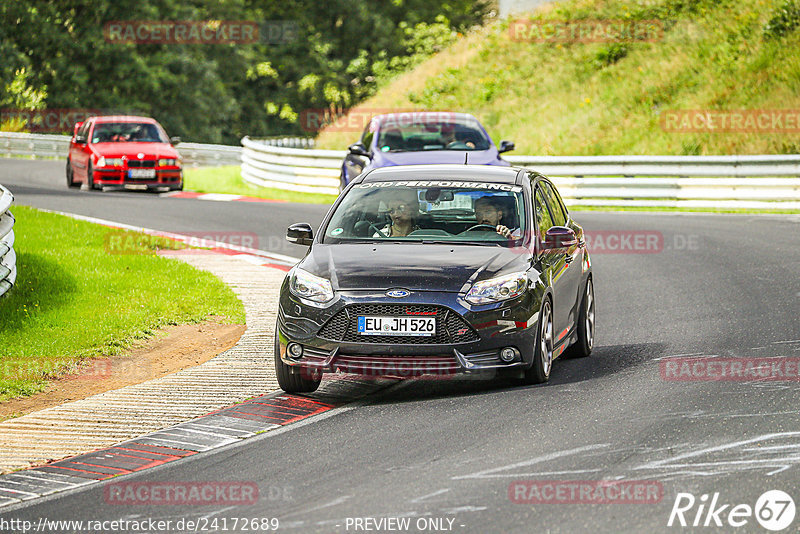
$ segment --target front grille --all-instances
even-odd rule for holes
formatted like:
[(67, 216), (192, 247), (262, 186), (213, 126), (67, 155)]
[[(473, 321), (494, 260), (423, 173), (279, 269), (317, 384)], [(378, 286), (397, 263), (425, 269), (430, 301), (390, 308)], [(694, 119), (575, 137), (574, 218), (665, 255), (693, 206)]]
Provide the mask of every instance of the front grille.
[[(348, 306), (341, 310), (323, 326), (319, 334), (322, 338), (334, 341), (345, 342), (383, 344), (448, 344), (470, 342), (478, 340), (479, 336), (457, 313), (443, 306), (423, 305), (389, 304), (357, 304)], [(362, 336), (357, 331), (357, 319), (360, 315), (383, 316), (435, 316), (436, 322), (436, 335), (427, 337), (407, 336)]]
[(156, 168), (156, 160), (128, 160), (128, 168)]

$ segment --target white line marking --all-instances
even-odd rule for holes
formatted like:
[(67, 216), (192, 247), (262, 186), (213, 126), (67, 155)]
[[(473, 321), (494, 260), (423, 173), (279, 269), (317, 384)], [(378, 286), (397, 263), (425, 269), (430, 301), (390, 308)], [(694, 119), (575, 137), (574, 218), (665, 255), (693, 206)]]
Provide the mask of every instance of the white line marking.
[(457, 480), (475, 478), (490, 478), (494, 477), (493, 473), (532, 465), (538, 463), (549, 461), (558, 458), (592, 450), (609, 447), (611, 444), (595, 444), (547, 454), (531, 459), (501, 467), (490, 469), (467, 475), (452, 477), (453, 480)]
[(776, 433), (763, 435), (758, 437), (707, 448), (685, 453), (666, 459), (649, 462), (636, 469), (654, 469), (662, 467), (676, 467), (685, 466), (690, 467), (696, 464), (674, 464), (673, 462), (689, 458), (700, 456), (704, 454), (732, 449), (738, 447), (756, 442), (769, 440), (777, 438), (786, 437), (800, 436), (800, 432), (787, 432), (783, 433)]
[(419, 503), (424, 500), (428, 498), (443, 494), (444, 493), (445, 493), (451, 490), (449, 488), (445, 488), (432, 493), (415, 498), (410, 501), (412, 503)]
[[(800, 339), (796, 340), (778, 341), (772, 342), (772, 344), (785, 344), (796, 343), (800, 343)], [(800, 293), (798, 293), (798, 296), (800, 296)]]

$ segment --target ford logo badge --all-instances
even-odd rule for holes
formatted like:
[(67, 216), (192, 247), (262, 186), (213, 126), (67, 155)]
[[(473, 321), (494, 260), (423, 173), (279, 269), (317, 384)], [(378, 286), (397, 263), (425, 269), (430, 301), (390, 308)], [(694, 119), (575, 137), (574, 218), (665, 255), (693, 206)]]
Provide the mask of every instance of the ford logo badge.
[(390, 297), (397, 298), (401, 298), (406, 297), (410, 295), (410, 291), (402, 289), (393, 289), (395, 290), (390, 290), (386, 292), (386, 295)]

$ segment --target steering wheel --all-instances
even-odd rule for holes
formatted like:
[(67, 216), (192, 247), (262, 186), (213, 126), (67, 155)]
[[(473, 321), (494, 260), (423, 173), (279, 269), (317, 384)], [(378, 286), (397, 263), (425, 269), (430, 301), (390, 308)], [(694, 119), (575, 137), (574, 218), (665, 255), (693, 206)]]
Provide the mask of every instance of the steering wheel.
[(468, 144), (466, 142), (457, 140), (449, 143), (446, 146), (447, 149), (461, 149), (466, 150), (470, 148)]
[(383, 233), (383, 231), (373, 224), (371, 222), (369, 225), (369, 230), (373, 230), (381, 236), (385, 238), (387, 238), (391, 236), (389, 236)]
[(494, 226), (486, 224), (477, 224), (463, 231), (462, 233), (464, 233), (478, 229), (496, 231), (496, 226)]

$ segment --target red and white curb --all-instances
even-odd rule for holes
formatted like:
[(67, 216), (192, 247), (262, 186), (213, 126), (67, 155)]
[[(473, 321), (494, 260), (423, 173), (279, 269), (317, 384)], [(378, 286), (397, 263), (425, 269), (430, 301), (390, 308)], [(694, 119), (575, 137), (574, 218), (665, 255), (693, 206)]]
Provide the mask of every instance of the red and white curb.
[(281, 392), (264, 395), (158, 431), (113, 446), (45, 465), (0, 476), (0, 509), (21, 504), (31, 500), (113, 478), (138, 472), (226, 446), (330, 411), (394, 384), (398, 379), (360, 381), (349, 377), (346, 379), (325, 379), (318, 391), (309, 396), (292, 395)]

